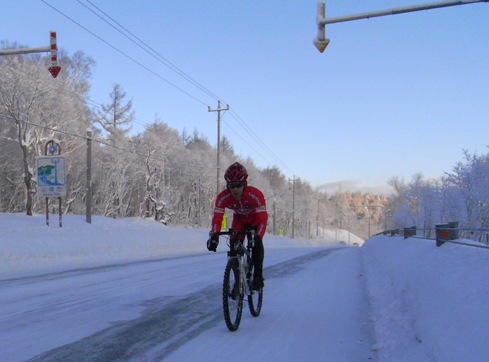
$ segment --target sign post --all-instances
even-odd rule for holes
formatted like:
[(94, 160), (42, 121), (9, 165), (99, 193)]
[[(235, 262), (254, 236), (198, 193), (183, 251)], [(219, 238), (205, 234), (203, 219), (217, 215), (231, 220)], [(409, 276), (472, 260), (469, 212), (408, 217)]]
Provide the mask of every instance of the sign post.
[(57, 40), (56, 31), (50, 31), (50, 45), (45, 47), (30, 48), (10, 49), (0, 49), (0, 56), (6, 55), (34, 53), (49, 52), (51, 53), (51, 59), (52, 65), (48, 69), (51, 74), (53, 78), (56, 78), (59, 73), (61, 69), (58, 63), (57, 54), (58, 50), (57, 45)]
[(58, 49), (57, 47), (57, 43), (56, 32), (52, 31), (50, 33), (50, 48), (51, 58), (52, 64), (48, 69), (51, 74), (53, 78), (56, 78), (59, 73), (61, 69), (62, 68), (58, 65), (57, 56)]
[(57, 197), (59, 202), (59, 227), (62, 227), (62, 197), (66, 195), (66, 178), (65, 174), (66, 166), (64, 156), (61, 156), (61, 150), (60, 145), (56, 142), (51, 140), (46, 143), (45, 148), (45, 156), (40, 156), (36, 157), (37, 189), (39, 195), (46, 198), (46, 223), (49, 227), (49, 197)]

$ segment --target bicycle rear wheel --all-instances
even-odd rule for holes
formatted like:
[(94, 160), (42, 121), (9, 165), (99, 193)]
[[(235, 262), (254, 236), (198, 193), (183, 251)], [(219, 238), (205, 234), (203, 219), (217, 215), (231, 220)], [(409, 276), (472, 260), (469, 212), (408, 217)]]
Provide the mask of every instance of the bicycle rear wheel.
[(236, 259), (234, 258), (228, 260), (225, 270), (223, 281), (223, 307), (224, 317), (227, 328), (231, 331), (236, 331), (238, 328), (241, 320), (243, 303), (243, 296), (242, 289), (239, 285), (240, 278), (239, 277), (238, 263)]
[(248, 295), (248, 304), (250, 312), (252, 316), (257, 317), (259, 316), (261, 311), (263, 298), (263, 288), (260, 288), (260, 290), (251, 290), (251, 286), (250, 285), (251, 295)]

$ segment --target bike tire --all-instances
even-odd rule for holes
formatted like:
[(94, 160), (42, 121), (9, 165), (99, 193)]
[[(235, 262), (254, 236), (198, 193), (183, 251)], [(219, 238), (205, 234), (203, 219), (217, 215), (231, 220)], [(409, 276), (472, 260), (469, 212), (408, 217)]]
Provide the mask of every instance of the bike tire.
[(251, 295), (248, 295), (248, 304), (250, 312), (253, 317), (257, 317), (260, 315), (262, 307), (263, 297), (263, 288), (260, 288), (260, 290), (251, 290)]
[[(233, 258), (234, 259), (229, 259), (226, 265), (223, 281), (223, 307), (224, 317), (227, 328), (231, 331), (236, 331), (239, 327), (242, 315), (243, 301), (243, 294), (242, 289), (239, 285), (239, 281), (240, 283), (238, 264), (237, 260)], [(237, 283), (239, 292), (233, 296), (233, 291), (235, 283)]]

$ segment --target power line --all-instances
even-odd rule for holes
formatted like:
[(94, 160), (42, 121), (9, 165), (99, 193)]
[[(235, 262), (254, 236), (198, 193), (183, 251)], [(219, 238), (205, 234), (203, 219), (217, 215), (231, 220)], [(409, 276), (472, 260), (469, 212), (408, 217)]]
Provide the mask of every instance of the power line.
[(153, 156), (153, 155), (149, 156), (141, 153), (135, 150), (131, 150), (121, 147), (119, 147), (99, 139), (96, 139), (92, 137), (84, 136), (74, 133), (62, 130), (58, 128), (48, 127), (50, 126), (41, 125), (32, 121), (20, 120), (8, 115), (4, 114), (0, 114), (0, 116), (24, 123), (29, 124), (33, 126), (45, 129), (53, 132), (70, 136), (76, 138), (87, 140), (89, 139), (102, 145), (121, 151), (137, 155), (143, 157), (148, 157), (151, 159), (158, 161), (167, 162), (164, 159)]
[[(146, 43), (90, 1), (86, 0), (90, 5), (103, 15), (100, 15), (79, 0), (76, 0), (83, 6), (139, 47), (147, 53), (154, 57), (166, 66), (190, 83), (208, 95), (218, 100), (221, 99), (208, 89), (196, 81), (168, 60)], [(199, 103), (208, 106), (207, 104), (188, 92), (179, 87), (166, 79), (136, 60), (132, 57), (94, 33), (84, 26), (51, 5), (45, 0), (40, 0), (44, 3), (60, 14), (68, 19), (113, 49), (163, 81), (185, 94)], [(294, 173), (283, 161), (279, 159), (263, 141), (252, 131), (235, 111), (232, 111), (232, 115), (238, 123), (255, 141), (262, 148), (274, 159), (285, 168)], [(247, 143), (245, 142), (249, 146), (263, 158), (265, 158)], [(106, 20), (103, 16), (109, 19), (112, 23)], [(115, 24), (119, 27), (119, 30), (116, 26), (112, 25)], [(142, 123), (146, 126), (148, 124)]]
[[(35, 79), (36, 81), (40, 81), (42, 85), (43, 92), (55, 91), (61, 94), (69, 95), (74, 93), (68, 89), (63, 89), (61, 90), (57, 89), (57, 83), (49, 80), (51, 79), (46, 77), (46, 79)], [(92, 100), (88, 97), (84, 95), (80, 97), (88, 104), (91, 104), (93, 107), (101, 109), (104, 108), (102, 104)], [(31, 75), (24, 72), (16, 68), (12, 67), (11, 66), (10, 71), (29, 79), (34, 80), (34, 79)], [(148, 124), (135, 118), (134, 117), (133, 122), (137, 123), (147, 128)]]
[[(233, 109), (231, 115), (238, 123), (251, 137), (247, 138), (243, 138), (241, 133), (236, 130), (231, 124), (230, 122), (226, 122), (226, 126), (237, 135), (241, 137), (240, 141), (248, 146), (255, 154), (266, 162), (271, 164), (273, 163), (252, 145), (248, 141), (248, 139), (254, 139), (261, 147), (265, 149), (270, 156), (279, 164), (294, 173), (291, 169), (277, 157), (256, 135), (252, 130)], [(57, 89), (57, 84), (50, 81), (49, 82), (47, 77), (46, 79), (40, 79), (41, 83), (42, 83), (44, 92), (47, 92), (51, 90), (63, 93), (68, 95), (72, 93), (70, 90), (64, 89)], [(91, 104), (93, 107), (101, 109), (103, 105), (90, 99), (88, 96), (82, 96), (86, 103)], [(26, 78), (35, 79), (30, 75), (16, 68), (10, 68), (11, 71)], [(139, 120), (134, 117), (133, 121), (147, 127), (148, 124)], [(109, 147), (113, 147), (113, 145), (105, 143), (103, 140), (93, 140)], [(43, 126), (47, 129), (54, 131), (56, 130)], [(31, 124), (41, 127), (42, 126), (32, 123)], [(78, 135), (70, 134), (74, 137)], [(128, 152), (133, 152), (128, 150), (124, 150)], [(84, 136), (78, 136), (84, 138)]]
[(186, 95), (203, 105), (207, 106), (207, 104), (191, 94), (174, 84), (160, 75), (154, 71), (150, 69), (135, 59), (118, 48), (114, 46), (96, 34), (67, 15), (62, 12), (51, 5), (45, 0), (40, 0), (48, 6), (80, 27), (104, 43), (111, 48), (138, 65), (152, 74)]
[[(102, 10), (91, 2), (90, 0), (85, 0), (89, 3), (96, 9), (118, 26), (123, 32), (109, 22), (101, 16), (88, 7), (79, 0), (77, 0), (81, 5), (85, 7), (117, 31), (139, 47), (144, 51), (152, 56), (156, 59), (163, 64), (208, 95), (217, 100), (220, 98), (204, 86), (191, 77), (182, 70), (172, 63), (153, 48), (146, 43), (138, 37), (132, 32), (126, 28)], [(124, 34), (127, 33), (128, 35)]]
[(248, 142), (248, 138), (244, 137), (243, 138), (241, 134), (233, 128), (229, 122), (225, 122), (224, 124), (234, 133), (238, 136), (241, 137), (239, 141), (247, 145), (251, 150), (255, 152), (255, 154), (261, 158), (266, 162), (270, 164), (274, 163), (279, 164), (285, 168), (286, 168), (292, 173), (294, 172), (293, 171), (285, 165), (285, 167), (283, 163), (278, 157), (275, 158), (275, 162), (273, 162), (259, 151), (253, 146)]
[(256, 134), (242, 119), (234, 110), (231, 110), (231, 115), (255, 141), (258, 145), (264, 149), (273, 159), (285, 168), (289, 170), (294, 175), (294, 171), (289, 168), (266, 144), (266, 143), (261, 140)]

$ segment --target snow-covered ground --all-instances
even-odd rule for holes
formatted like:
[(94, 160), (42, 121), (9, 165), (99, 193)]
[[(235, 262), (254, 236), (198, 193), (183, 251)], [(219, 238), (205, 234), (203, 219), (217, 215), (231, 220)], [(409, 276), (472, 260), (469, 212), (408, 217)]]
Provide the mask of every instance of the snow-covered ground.
[[(373, 237), (360, 247), (350, 246), (363, 241), (344, 231), (325, 231), (323, 240), (297, 240), (269, 235), (264, 240), (266, 249), (265, 266), (266, 287), (262, 314), (254, 319), (245, 309), (239, 331), (229, 333), (222, 318), (220, 290), (226, 250), (223, 238), (217, 253), (208, 253), (204, 245), (208, 229), (196, 228), (166, 227), (153, 221), (136, 219), (114, 220), (95, 216), (91, 225), (85, 223), (83, 216), (64, 216), (62, 229), (58, 227), (57, 218), (51, 214), (51, 226), (45, 226), (45, 215), (0, 214), (0, 361), (38, 360), (87, 361), (127, 360), (142, 361), (250, 361), (282, 360), (287, 361), (489, 361), (489, 345), (486, 341), (489, 317), (485, 310), (489, 296), (489, 250), (448, 243), (438, 248), (432, 240), (384, 236)], [(335, 239), (345, 241), (350, 247), (337, 243)]]

